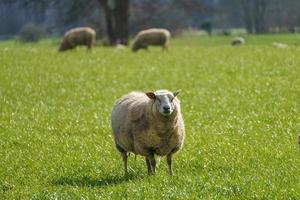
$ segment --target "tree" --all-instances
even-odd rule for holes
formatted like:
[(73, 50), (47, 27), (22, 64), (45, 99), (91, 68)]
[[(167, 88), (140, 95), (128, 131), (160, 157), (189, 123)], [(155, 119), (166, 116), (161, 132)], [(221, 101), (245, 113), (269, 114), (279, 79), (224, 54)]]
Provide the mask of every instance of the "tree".
[(265, 21), (266, 9), (268, 5), (268, 1), (266, 0), (255, 0), (253, 1), (254, 5), (253, 6), (254, 10), (252, 11), (253, 13), (253, 18), (255, 33), (263, 33), (267, 31)]
[(127, 45), (128, 43), (129, 31), (129, 24), (128, 20), (129, 16), (129, 0), (99, 0), (99, 3), (102, 5), (105, 15), (106, 26), (107, 32), (109, 39), (110, 45), (114, 45), (119, 44)]
[(131, 0), (130, 8), (131, 20), (131, 25), (130, 29), (133, 34), (141, 30), (154, 27), (165, 28), (170, 30), (175, 33), (177, 33), (187, 28), (199, 28), (205, 20), (206, 22), (209, 17), (207, 4), (205, 4), (203, 0), (144, 0)]

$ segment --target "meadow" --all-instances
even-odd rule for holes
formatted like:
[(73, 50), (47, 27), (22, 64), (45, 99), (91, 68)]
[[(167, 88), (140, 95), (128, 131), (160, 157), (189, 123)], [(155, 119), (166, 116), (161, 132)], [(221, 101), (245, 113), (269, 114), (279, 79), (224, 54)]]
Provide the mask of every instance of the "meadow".
[[(12, 41), (0, 41), (0, 199), (300, 199), (300, 155), (298, 141), (300, 130), (300, 46), (293, 45), (300, 42), (300, 35), (267, 35), (246, 37), (247, 43), (244, 47), (233, 47), (229, 45), (231, 37), (180, 38), (172, 40), (168, 52), (162, 52), (160, 48), (151, 47), (149, 52), (143, 51), (134, 54), (128, 49), (96, 47), (89, 53), (83, 48), (63, 53), (57, 53), (58, 41), (44, 40), (36, 44), (25, 44)], [(180, 98), (186, 127), (186, 137), (183, 149), (174, 156), (174, 177), (169, 177), (165, 157), (161, 159), (155, 176), (148, 176), (144, 158), (131, 156), (129, 160), (129, 174), (124, 176), (122, 160), (113, 143), (110, 125), (110, 113), (116, 99), (132, 90), (143, 91), (151, 91), (162, 88), (173, 90), (181, 90)], [(275, 49), (270, 44), (275, 41), (290, 44), (289, 49)]]

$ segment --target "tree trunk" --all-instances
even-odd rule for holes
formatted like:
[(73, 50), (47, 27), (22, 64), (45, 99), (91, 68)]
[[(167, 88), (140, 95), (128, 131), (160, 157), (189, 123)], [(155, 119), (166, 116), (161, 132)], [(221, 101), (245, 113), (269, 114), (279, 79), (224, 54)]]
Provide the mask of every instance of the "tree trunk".
[(105, 10), (106, 26), (107, 32), (109, 39), (110, 45), (115, 45), (116, 43), (116, 37), (114, 19), (114, 15), (113, 10), (111, 10), (107, 7), (106, 6)]
[(120, 44), (126, 45), (128, 44), (129, 28), (128, 20), (129, 16), (129, 0), (118, 0), (117, 3), (115, 13), (116, 29), (117, 39), (117, 43)]
[(99, 1), (102, 6), (105, 13), (106, 29), (109, 39), (110, 45), (114, 45), (119, 44), (126, 45), (128, 44), (129, 28), (128, 20), (129, 16), (129, 0), (99, 0)]
[(254, 32), (258, 34), (267, 32), (266, 31), (265, 19), (265, 15), (267, 6), (267, 1), (265, 0), (254, 0), (248, 1), (250, 0), (245, 0), (241, 3), (244, 5), (242, 5), (244, 13), (244, 19), (246, 28), (249, 33), (253, 33)]
[(266, 32), (265, 21), (266, 2), (265, 0), (255, 0), (254, 11), (254, 25), (255, 31), (257, 34), (264, 33)]
[(253, 10), (251, 2), (247, 1), (249, 0), (244, 0), (242, 7), (243, 7), (244, 15), (244, 20), (246, 28), (248, 33), (253, 33), (253, 12), (252, 12)]

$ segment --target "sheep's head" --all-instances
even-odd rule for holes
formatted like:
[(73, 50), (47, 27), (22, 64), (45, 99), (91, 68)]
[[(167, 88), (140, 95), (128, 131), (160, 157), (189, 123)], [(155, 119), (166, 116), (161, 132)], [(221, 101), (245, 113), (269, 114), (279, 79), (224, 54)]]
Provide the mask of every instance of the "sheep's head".
[(67, 50), (66, 44), (63, 42), (62, 42), (58, 50), (59, 52), (63, 52), (63, 51)]
[(180, 93), (178, 92), (172, 92), (165, 90), (159, 90), (155, 92), (149, 92), (145, 94), (150, 98), (150, 99), (154, 101), (154, 104), (155, 108), (161, 115), (166, 116), (170, 116), (176, 108), (176, 96)]
[(137, 43), (139, 42), (134, 42), (132, 46), (132, 51), (135, 52), (136, 52), (141, 48), (139, 44)]
[(70, 45), (67, 40), (64, 39), (60, 45), (60, 46), (58, 50), (60, 52), (62, 52), (73, 48), (75, 46)]
[(132, 50), (134, 52), (136, 52), (140, 50), (141, 49), (146, 49), (147, 51), (147, 45), (143, 43), (140, 39), (135, 39), (132, 45), (131, 51)]

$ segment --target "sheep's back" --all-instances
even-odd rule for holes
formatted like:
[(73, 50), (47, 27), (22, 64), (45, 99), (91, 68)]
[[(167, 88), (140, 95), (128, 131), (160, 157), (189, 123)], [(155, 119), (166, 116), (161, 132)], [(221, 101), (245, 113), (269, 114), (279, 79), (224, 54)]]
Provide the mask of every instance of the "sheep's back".
[(244, 38), (240, 37), (237, 37), (233, 39), (231, 43), (233, 45), (241, 45), (245, 44), (245, 42)]
[(170, 35), (169, 31), (162, 29), (148, 29), (150, 30), (141, 31), (137, 36), (137, 40), (138, 42), (142, 42), (151, 44), (156, 45), (154, 44), (159, 45), (164, 44), (168, 42)]
[(133, 92), (124, 96), (117, 101), (112, 111), (111, 119), (113, 135), (116, 142), (118, 144), (122, 147), (127, 150), (132, 150), (133, 146), (132, 145), (133, 141), (132, 130), (133, 121), (135, 121), (142, 117), (145, 111), (148, 101), (148, 97), (143, 93), (137, 92)]
[(74, 28), (76, 29), (72, 29), (65, 33), (65, 39), (71, 42), (71, 43), (78, 44), (87, 44), (94, 41), (95, 40), (95, 36), (96, 34), (94, 30), (90, 28)]

